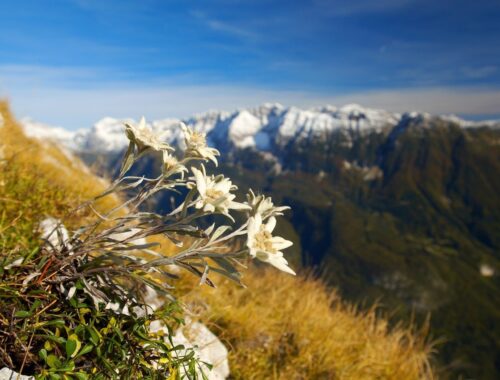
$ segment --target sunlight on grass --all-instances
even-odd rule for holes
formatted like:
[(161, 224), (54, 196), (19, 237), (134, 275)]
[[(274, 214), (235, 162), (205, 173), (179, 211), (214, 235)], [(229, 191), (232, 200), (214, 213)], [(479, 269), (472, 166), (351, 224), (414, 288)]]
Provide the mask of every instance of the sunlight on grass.
[[(328, 289), (319, 281), (305, 276), (292, 277), (275, 271), (251, 266), (244, 274), (243, 281), (249, 288), (243, 288), (221, 277), (214, 278), (218, 287), (198, 286), (198, 278), (183, 279), (177, 291), (192, 318), (201, 320), (225, 342), (230, 352), (230, 364), (233, 378), (239, 379), (429, 379), (434, 377), (430, 362), (433, 347), (426, 339), (426, 330), (418, 331), (405, 327), (390, 328), (386, 319), (377, 315), (376, 310), (361, 312), (341, 301), (335, 292)], [(71, 207), (103, 191), (107, 184), (91, 174), (78, 159), (65, 153), (49, 142), (42, 144), (24, 136), (22, 130), (12, 117), (7, 104), (0, 102), (0, 111), (3, 117), (3, 125), (0, 129), (0, 139), (7, 162), (0, 173), (0, 246), (2, 251), (31, 250), (37, 247), (36, 227), (42, 217), (50, 216), (62, 219)], [(77, 213), (65, 220), (69, 228), (78, 225), (88, 214)], [(171, 254), (177, 249), (167, 239), (156, 238), (162, 245), (162, 251)], [(104, 210), (116, 206), (118, 200), (107, 196), (98, 207)]]
[(428, 379), (434, 377), (429, 360), (433, 346), (425, 340), (426, 330), (417, 332), (401, 327), (389, 328), (387, 320), (377, 316), (376, 310), (361, 312), (340, 300), (336, 293), (329, 290), (319, 281), (308, 277), (295, 277), (279, 275), (275, 271), (251, 267), (245, 273), (243, 281), (249, 288), (243, 289), (226, 280), (220, 280), (218, 288), (198, 287), (182, 298), (199, 318), (211, 328), (230, 348), (230, 363), (233, 376), (238, 379)]

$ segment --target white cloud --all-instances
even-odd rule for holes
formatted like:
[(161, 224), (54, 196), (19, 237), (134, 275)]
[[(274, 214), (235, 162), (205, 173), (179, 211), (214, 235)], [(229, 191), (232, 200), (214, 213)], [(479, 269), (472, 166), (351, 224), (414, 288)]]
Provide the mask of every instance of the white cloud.
[(61, 69), (37, 67), (1, 66), (0, 71), (0, 96), (5, 96), (9, 98), (18, 117), (30, 116), (39, 121), (71, 128), (88, 127), (103, 116), (128, 117), (137, 118), (142, 115), (154, 119), (169, 117), (185, 117), (212, 109), (232, 110), (256, 105), (266, 102), (279, 102), (285, 105), (294, 105), (300, 107), (308, 107), (327, 104), (341, 105), (354, 102), (370, 107), (381, 108), (396, 112), (414, 110), (425, 111), (436, 114), (498, 115), (500, 111), (500, 89), (472, 87), (439, 87), (412, 89), (399, 89), (368, 91), (340, 94), (327, 94), (310, 91), (296, 91), (243, 86), (217, 85), (185, 85), (173, 82), (148, 82), (143, 85), (131, 82), (109, 82), (98, 80), (103, 74), (86, 69)]
[(390, 111), (397, 112), (402, 112), (411, 110), (424, 111), (434, 114), (447, 114), (452, 113), (459, 114), (482, 115), (498, 115), (500, 112), (500, 89), (477, 87), (431, 87), (427, 88), (419, 88), (369, 91), (333, 97), (332, 99), (337, 103), (342, 104), (348, 102), (356, 102), (368, 106), (376, 108), (383, 108)]

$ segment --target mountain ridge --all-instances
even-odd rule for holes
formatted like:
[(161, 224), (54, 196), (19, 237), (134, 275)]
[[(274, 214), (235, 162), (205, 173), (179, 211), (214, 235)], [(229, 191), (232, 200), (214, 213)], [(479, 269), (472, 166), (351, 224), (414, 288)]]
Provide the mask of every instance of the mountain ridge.
[[(215, 146), (232, 150), (249, 148), (260, 151), (271, 152), (277, 147), (281, 147), (301, 140), (321, 137), (331, 133), (341, 133), (347, 136), (346, 145), (351, 143), (349, 135), (388, 131), (398, 128), (402, 128), (412, 120), (424, 121), (436, 118), (455, 123), (463, 128), (473, 128), (483, 126), (500, 129), (500, 120), (472, 121), (462, 119), (455, 115), (442, 115), (434, 116), (424, 112), (395, 113), (383, 110), (363, 107), (357, 104), (349, 104), (339, 108), (331, 105), (302, 109), (295, 107), (286, 107), (277, 103), (265, 103), (257, 107), (239, 109), (233, 112), (221, 111), (210, 111), (184, 119), (166, 118), (152, 121), (148, 125), (167, 142), (182, 145), (182, 138), (179, 126), (182, 122), (200, 132), (206, 133), (210, 144)], [(123, 122), (134, 123), (135, 119), (105, 117), (96, 122), (91, 128), (70, 131), (60, 127), (53, 127), (25, 117), (21, 121), (27, 135), (41, 139), (51, 139), (61, 143), (72, 150), (82, 152), (117, 152), (126, 148), (127, 140), (123, 133)]]

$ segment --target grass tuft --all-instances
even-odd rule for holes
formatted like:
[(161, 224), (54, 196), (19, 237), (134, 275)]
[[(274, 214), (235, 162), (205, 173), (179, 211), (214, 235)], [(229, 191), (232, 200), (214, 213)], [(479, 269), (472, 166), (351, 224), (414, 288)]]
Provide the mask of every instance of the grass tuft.
[(426, 330), (415, 331), (410, 328), (400, 327), (390, 328), (387, 319), (379, 316), (375, 308), (366, 312), (358, 311), (354, 306), (344, 303), (335, 292), (328, 289), (319, 281), (307, 276), (294, 277), (279, 275), (272, 271), (253, 267), (246, 271), (243, 281), (248, 287), (243, 289), (236, 287), (228, 281), (222, 281), (216, 290), (201, 287), (182, 298), (198, 316), (205, 323), (230, 347), (230, 365), (234, 379), (433, 379), (433, 371), (430, 363), (433, 347), (425, 338)]

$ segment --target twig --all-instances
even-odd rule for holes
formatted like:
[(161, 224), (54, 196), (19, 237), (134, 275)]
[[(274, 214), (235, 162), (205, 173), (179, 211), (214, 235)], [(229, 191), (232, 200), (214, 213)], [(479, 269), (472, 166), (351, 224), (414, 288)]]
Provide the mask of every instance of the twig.
[(59, 300), (56, 299), (54, 300), (41, 310), (34, 315), (34, 317), (36, 317), (43, 313), (44, 312), (52, 306)]

